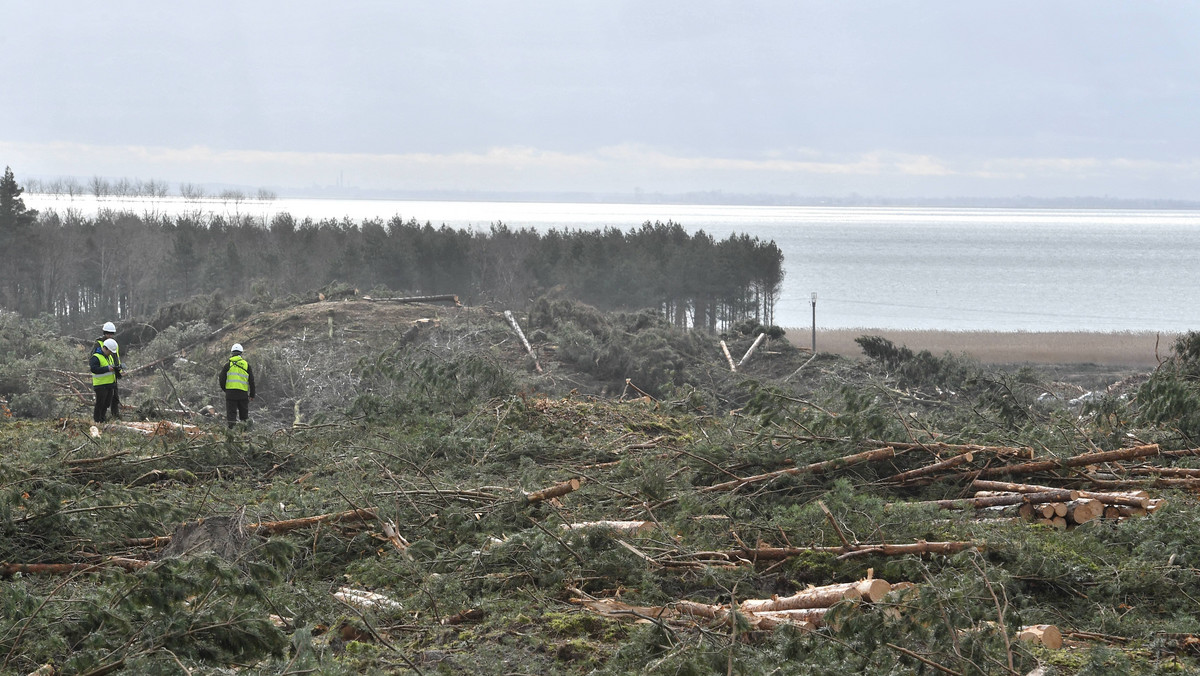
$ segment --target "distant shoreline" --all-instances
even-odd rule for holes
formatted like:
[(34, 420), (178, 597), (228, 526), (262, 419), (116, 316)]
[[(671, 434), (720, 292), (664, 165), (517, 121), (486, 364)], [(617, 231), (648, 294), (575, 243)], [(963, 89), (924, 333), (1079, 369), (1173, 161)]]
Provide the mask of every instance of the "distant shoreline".
[[(927, 350), (936, 355), (947, 353), (964, 354), (987, 364), (1092, 364), (1144, 368), (1152, 368), (1171, 354), (1171, 347), (1180, 334), (1148, 332), (1001, 332), (975, 331), (899, 330), (862, 328), (840, 329), (817, 329), (816, 336), (817, 352), (834, 353), (849, 357), (863, 357), (863, 352), (854, 339), (866, 335), (880, 336), (916, 352)], [(796, 347), (809, 347), (812, 339), (811, 328), (788, 328), (787, 339)]]

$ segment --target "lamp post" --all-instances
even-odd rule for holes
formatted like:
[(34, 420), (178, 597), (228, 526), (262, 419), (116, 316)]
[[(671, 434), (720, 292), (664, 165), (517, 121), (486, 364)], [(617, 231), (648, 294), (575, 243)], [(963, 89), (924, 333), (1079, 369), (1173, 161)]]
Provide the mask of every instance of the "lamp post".
[(816, 350), (816, 307), (817, 295), (816, 291), (811, 293), (812, 317), (812, 351), (815, 356)]

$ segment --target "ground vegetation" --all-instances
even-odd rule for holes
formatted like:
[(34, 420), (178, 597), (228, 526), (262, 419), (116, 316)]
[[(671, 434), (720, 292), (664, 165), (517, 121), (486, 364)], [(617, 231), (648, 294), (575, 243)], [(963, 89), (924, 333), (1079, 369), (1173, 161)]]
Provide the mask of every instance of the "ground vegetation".
[[(0, 661), (4, 674), (176, 673), (1017, 674), (1196, 674), (1200, 588), (1197, 422), (1196, 336), (1182, 336), (1153, 371), (1127, 374), (1087, 393), (1030, 365), (1007, 368), (863, 335), (858, 358), (805, 351), (768, 327), (748, 321), (717, 335), (683, 331), (659, 312), (608, 312), (557, 296), (540, 297), (514, 319), (528, 335), (529, 351), (497, 309), (360, 298), (328, 287), (323, 300), (196, 301), (161, 307), (143, 333), (130, 333), (122, 395), (130, 414), (121, 423), (91, 424), (87, 383), (77, 373), (86, 345), (11, 314), (0, 315), (0, 393), (7, 413), (0, 424)], [(1029, 522), (1007, 507), (982, 507), (974, 483), (981, 480), (1020, 482), (1066, 491), (1134, 495), (1105, 517), (1068, 525)], [(233, 341), (244, 343), (259, 384), (250, 427), (230, 430), (207, 410), (222, 411), (214, 373)], [(757, 614), (747, 602), (789, 599), (807, 588), (884, 579), (896, 589), (876, 599), (853, 592), (811, 621)], [(1047, 624), (1066, 637), (1062, 649), (1017, 638)]]

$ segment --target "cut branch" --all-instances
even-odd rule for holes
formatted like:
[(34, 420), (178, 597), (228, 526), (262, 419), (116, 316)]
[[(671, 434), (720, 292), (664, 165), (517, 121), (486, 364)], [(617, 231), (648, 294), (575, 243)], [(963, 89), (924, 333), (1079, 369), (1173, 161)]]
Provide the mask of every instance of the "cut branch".
[(769, 481), (782, 476), (824, 472), (856, 464), (893, 458), (897, 454), (891, 446), (864, 452), (800, 467), (793, 467), (753, 476), (741, 478), (701, 488), (700, 492), (732, 491), (749, 484)]
[(581, 486), (582, 482), (577, 478), (573, 478), (546, 488), (527, 493), (525, 493), (525, 497), (528, 502), (536, 502), (562, 496), (577, 490)]

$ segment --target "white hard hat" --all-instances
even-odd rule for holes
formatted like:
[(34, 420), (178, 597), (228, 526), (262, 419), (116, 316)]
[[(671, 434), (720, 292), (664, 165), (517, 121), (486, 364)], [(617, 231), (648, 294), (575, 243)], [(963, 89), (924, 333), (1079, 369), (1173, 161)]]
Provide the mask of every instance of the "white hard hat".
[(116, 333), (116, 328), (114, 323), (110, 322), (106, 322), (102, 328), (102, 332), (111, 333)]
[(117, 342), (113, 339), (110, 338), (103, 341), (103, 346), (109, 349), (110, 352), (114, 353), (118, 353), (118, 346)]
[(239, 353), (243, 352), (243, 346), (239, 343), (235, 343), (231, 348), (231, 353)]

